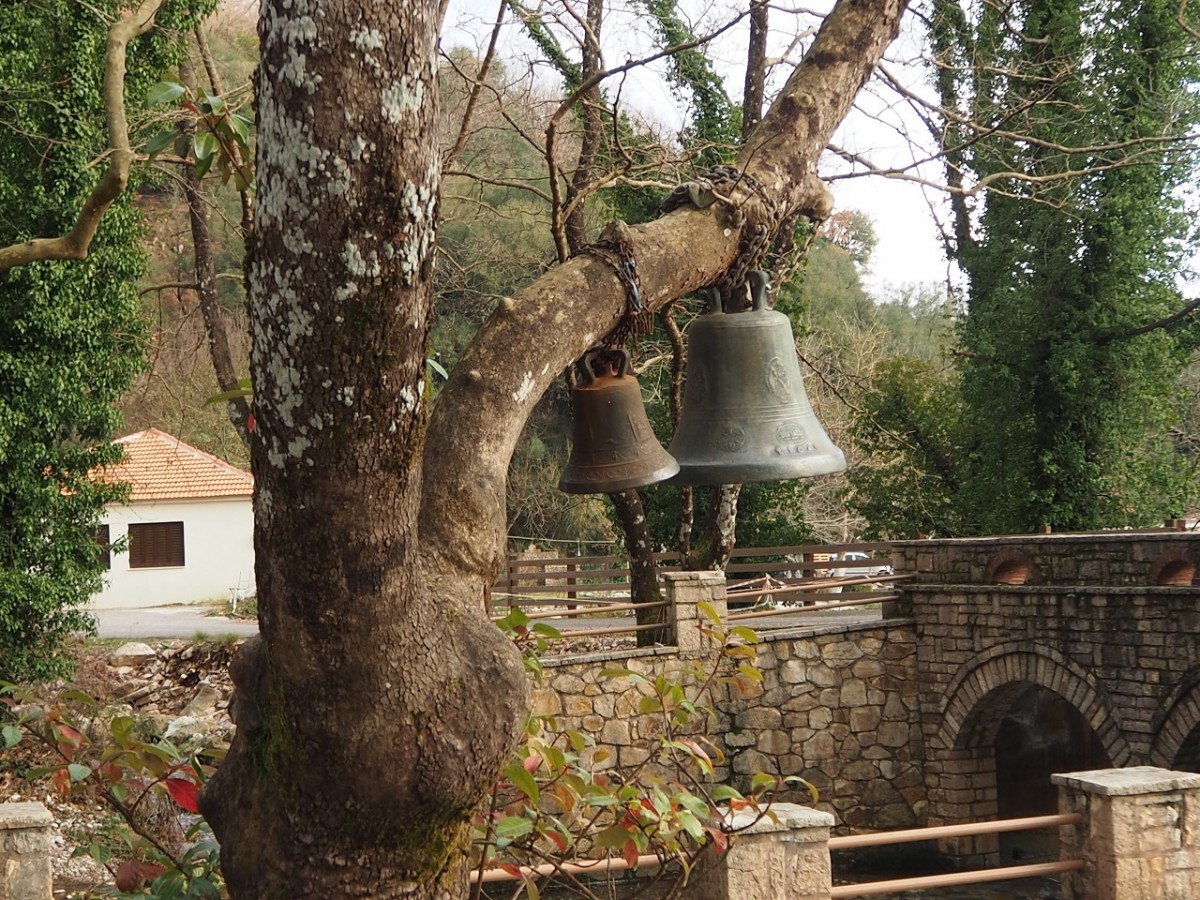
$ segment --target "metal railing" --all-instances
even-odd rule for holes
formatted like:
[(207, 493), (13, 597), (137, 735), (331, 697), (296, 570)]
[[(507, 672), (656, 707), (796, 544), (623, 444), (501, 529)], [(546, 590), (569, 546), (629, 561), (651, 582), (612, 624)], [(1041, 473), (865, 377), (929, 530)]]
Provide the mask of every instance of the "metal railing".
[[(909, 890), (966, 885), (1067, 873), (1083, 869), (1083, 860), (1074, 859), (1042, 863), (998, 867), (882, 881), (833, 886), (830, 899), (860, 897)], [(1082, 824), (1082, 815), (1075, 813), (1010, 819), (836, 837), (829, 838), (828, 844), (830, 851), (950, 838), (1075, 825)]]

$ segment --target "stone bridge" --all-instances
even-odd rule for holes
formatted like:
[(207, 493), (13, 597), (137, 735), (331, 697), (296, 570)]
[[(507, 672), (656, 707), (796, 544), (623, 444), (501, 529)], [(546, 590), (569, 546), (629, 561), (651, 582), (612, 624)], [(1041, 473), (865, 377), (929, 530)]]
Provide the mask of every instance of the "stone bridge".
[[(899, 571), (913, 573), (897, 611), (911, 616), (916, 638), (922, 769), (926, 791), (923, 818), (930, 824), (1053, 812), (1056, 800), (1049, 773), (1146, 764), (1200, 773), (1200, 587), (1193, 586), (1200, 563), (1200, 535), (1173, 531), (1047, 535), (905, 542), (898, 545)], [(960, 853), (990, 856), (1005, 849), (994, 841), (990, 844), (962, 846)]]
[[(897, 571), (913, 576), (881, 617), (761, 630), (758, 659), (762, 684), (720, 697), (712, 732), (728, 754), (716, 774), (739, 784), (760, 771), (803, 776), (820, 791), (819, 808), (834, 815), (838, 828), (877, 830), (923, 824), (944, 824), (1056, 812), (1052, 773), (1147, 765), (1200, 773), (1200, 587), (1193, 586), (1200, 560), (1200, 535), (1173, 530), (914, 541), (896, 544)], [(663, 726), (639, 711), (640, 690), (627, 679), (600, 677), (613, 661), (650, 679), (712, 652), (695, 633), (699, 600), (724, 610), (724, 583), (719, 573), (674, 573), (664, 576), (676, 645), (545, 660), (546, 681), (534, 691), (536, 710), (608, 747), (606, 765), (638, 766)], [(945, 847), (968, 862), (1005, 862), (1047, 849), (1041, 840), (990, 836)]]

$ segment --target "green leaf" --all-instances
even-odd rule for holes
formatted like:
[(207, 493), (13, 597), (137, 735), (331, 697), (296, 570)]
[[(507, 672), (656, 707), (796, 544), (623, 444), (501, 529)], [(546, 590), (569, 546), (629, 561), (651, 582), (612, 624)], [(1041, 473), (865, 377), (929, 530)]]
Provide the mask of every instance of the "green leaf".
[(540, 794), (537, 782), (530, 773), (526, 771), (521, 764), (512, 764), (505, 768), (505, 774), (515, 787), (528, 797), (531, 802), (536, 805), (539, 799)]
[(500, 820), (496, 825), (495, 832), (497, 838), (511, 840), (531, 833), (533, 829), (533, 822), (523, 817), (515, 816), (510, 816)]
[(760, 772), (753, 775), (751, 781), (751, 792), (757, 793), (767, 789), (773, 789), (777, 784), (777, 779), (773, 776), (766, 773)]
[(166, 149), (174, 143), (178, 135), (176, 131), (173, 129), (161, 131), (149, 140), (144, 147), (145, 152), (152, 157)]
[(612, 825), (597, 834), (594, 841), (596, 847), (604, 849), (618, 849), (623, 847), (625, 843), (632, 835), (630, 829), (621, 825)]
[(728, 785), (718, 784), (710, 792), (711, 799), (715, 802), (720, 802), (732, 799), (740, 800), (744, 799), (742, 794), (734, 788)]
[(91, 770), (88, 766), (72, 763), (66, 766), (72, 783), (77, 783), (86, 779), (91, 775)]
[(186, 88), (181, 84), (173, 82), (160, 82), (149, 89), (146, 96), (146, 107), (150, 108), (165, 103), (171, 103), (177, 100), (186, 93)]
[(217, 886), (208, 879), (199, 876), (192, 879), (189, 885), (185, 897), (189, 900), (220, 900), (221, 894)]
[(677, 819), (687, 833), (695, 840), (702, 840), (704, 833), (704, 828), (692, 812), (685, 810), (681, 810), (677, 815)]
[(449, 376), (446, 369), (432, 357), (427, 357), (425, 361), (427, 366), (428, 366), (444, 380), (447, 380)]
[(759, 636), (753, 629), (746, 626), (733, 626), (729, 632), (730, 636), (739, 638), (749, 644), (757, 644), (759, 641)]
[(250, 132), (251, 124), (249, 120), (240, 113), (235, 112), (228, 116), (227, 120), (238, 141), (244, 146), (248, 146), (250, 139)]
[(6, 725), (0, 728), (0, 738), (5, 749), (15, 746), (22, 739), (22, 732), (14, 726)]
[(226, 107), (225, 101), (219, 96), (208, 93), (206, 93), (202, 102), (208, 109), (208, 111), (215, 115), (221, 115), (224, 111)]
[(110, 731), (113, 738), (118, 744), (127, 744), (131, 740), (134, 723), (133, 717), (128, 716), (118, 716), (113, 719), (110, 724)]

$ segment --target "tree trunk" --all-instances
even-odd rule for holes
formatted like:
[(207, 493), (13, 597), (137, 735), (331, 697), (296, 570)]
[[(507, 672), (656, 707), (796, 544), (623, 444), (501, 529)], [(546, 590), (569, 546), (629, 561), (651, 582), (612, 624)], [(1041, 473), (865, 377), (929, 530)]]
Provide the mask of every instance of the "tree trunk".
[[(317, 7), (297, 0), (265, 0), (262, 5), (256, 241), (249, 272), (256, 424), (251, 456), (256, 477), (255, 540), (261, 639), (247, 643), (234, 668), (236, 741), (204, 793), (203, 807), (222, 843), (224, 869), (233, 898), (458, 897), (465, 895), (467, 820), (515, 742), (527, 706), (527, 686), (516, 650), (479, 611), (484, 573), (426, 565), (419, 541), (420, 478), (428, 409), (424, 370), (432, 301), (431, 280), (438, 198), (436, 127), (436, 5), (325, 0)], [(457, 490), (472, 490), (468, 474)]]
[[(430, 411), (424, 381), (438, 187), (435, 109), (437, 3), (262, 0), (256, 239), (249, 275), (256, 424), (252, 444), (261, 638), (247, 644), (234, 664), (236, 737), (228, 757), (202, 794), (202, 807), (222, 843), (224, 868), (233, 898), (465, 897), (468, 815), (493, 781), (522, 724), (528, 692), (517, 654), (480, 610), (503, 559), (506, 469), (524, 422), (553, 377), (621, 319), (625, 290), (605, 262), (586, 255), (556, 268), (498, 308), (462, 358)], [(825, 207), (828, 194), (813, 175), (818, 155), (899, 26), (903, 0), (840, 0), (774, 107), (750, 136), (740, 163), (776, 196), (780, 215)], [(646, 300), (653, 308), (714, 281), (737, 255), (746, 217), (724, 200), (704, 210), (686, 208), (630, 231)], [(731, 198), (742, 206), (758, 203), (743, 184)]]
[[(659, 586), (657, 569), (651, 537), (640, 493), (635, 487), (622, 492), (609, 494), (618, 515), (629, 559), (630, 602), (644, 606), (664, 602), (664, 596)], [(636, 612), (637, 625), (652, 625), (665, 624), (667, 618), (665, 607), (638, 608)], [(648, 629), (637, 632), (638, 646), (649, 646), (667, 641), (666, 629)]]
[[(582, 139), (578, 161), (565, 197), (568, 205), (577, 198), (593, 177), (602, 137), (602, 96), (598, 84), (583, 92), (580, 100), (582, 127)], [(586, 27), (582, 48), (582, 73), (584, 82), (595, 76), (601, 69), (600, 44), (604, 7), (603, 0), (588, 0)], [(584, 204), (579, 202), (565, 220), (565, 233), (566, 243), (572, 253), (588, 243)]]
[(699, 536), (693, 535), (690, 545), (684, 556), (684, 568), (689, 571), (702, 570), (723, 570), (728, 563), (735, 545), (737, 506), (741, 488), (740, 484), (716, 486), (713, 490), (711, 501), (701, 525)]
[(766, 0), (752, 0), (749, 19), (750, 27), (746, 74), (744, 82), (743, 111), (743, 127), (742, 134), (743, 140), (760, 121), (765, 92), (766, 58), (769, 7)]
[[(189, 214), (199, 303), (205, 327), (209, 354), (220, 391), (225, 392), (237, 390), (239, 380), (230, 346), (227, 321), (218, 295), (208, 212), (194, 164), (183, 164), (182, 178), (184, 195)], [(226, 401), (227, 415), (245, 446), (249, 446), (250, 431), (249, 420), (250, 409), (247, 399), (239, 396)], [(179, 64), (180, 79), (195, 95), (196, 83), (191, 64), (185, 60)], [(191, 124), (194, 131), (195, 120)]]

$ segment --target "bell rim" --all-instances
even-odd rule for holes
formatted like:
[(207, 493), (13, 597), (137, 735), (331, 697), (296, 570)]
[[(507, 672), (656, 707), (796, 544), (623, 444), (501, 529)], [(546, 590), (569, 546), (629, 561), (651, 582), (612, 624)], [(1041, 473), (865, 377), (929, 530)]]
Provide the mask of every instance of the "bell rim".
[(605, 483), (604, 487), (598, 489), (594, 484), (568, 480), (566, 471), (561, 478), (558, 485), (560, 491), (571, 494), (599, 494), (620, 492), (631, 488), (648, 486), (670, 480), (680, 472), (680, 464), (668, 455), (669, 463), (649, 472), (631, 476), (611, 483)]
[(800, 460), (757, 463), (737, 463), (725, 461), (712, 464), (698, 464), (681, 461), (679, 472), (669, 480), (671, 484), (703, 486), (797, 480), (841, 473), (847, 469), (844, 453), (835, 455), (826, 453), (819, 460), (812, 457)]

